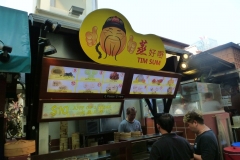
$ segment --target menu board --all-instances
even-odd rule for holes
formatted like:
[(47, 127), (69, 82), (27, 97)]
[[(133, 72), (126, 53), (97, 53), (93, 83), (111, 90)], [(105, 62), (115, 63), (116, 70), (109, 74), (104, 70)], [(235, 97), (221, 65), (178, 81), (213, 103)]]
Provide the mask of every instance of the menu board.
[(47, 92), (68, 93), (101, 93), (116, 94), (120, 94), (122, 90), (122, 87), (125, 73), (121, 72), (110, 71), (96, 70), (80, 68), (66, 67), (58, 66), (54, 66), (50, 65), (49, 72), (47, 88)]
[(146, 94), (165, 95), (173, 95), (175, 91), (178, 79), (178, 78), (167, 77), (159, 76), (155, 76), (138, 74), (134, 74), (133, 76), (132, 83), (130, 91), (130, 94)]
[(43, 119), (65, 118), (84, 117), (98, 116), (102, 116), (107, 115), (105, 116), (114, 115), (119, 115), (121, 107), (121, 102), (93, 102), (89, 103), (85, 102), (69, 102), (67, 103), (43, 103), (42, 118)]

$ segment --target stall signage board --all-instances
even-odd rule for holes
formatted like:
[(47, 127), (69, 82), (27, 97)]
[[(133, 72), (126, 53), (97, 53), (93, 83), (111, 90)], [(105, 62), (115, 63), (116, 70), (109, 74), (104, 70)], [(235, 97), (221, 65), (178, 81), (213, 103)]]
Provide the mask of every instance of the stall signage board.
[(137, 74), (133, 74), (132, 84), (130, 90), (130, 94), (143, 94), (147, 95), (151, 94), (158, 95), (174, 95), (178, 80), (178, 78), (166, 77), (160, 76), (156, 76)]
[(116, 11), (109, 9), (98, 9), (88, 14), (82, 23), (80, 29), (79, 33), (79, 37), (80, 43), (82, 48), (89, 58), (98, 63), (119, 66), (152, 70), (156, 70), (158, 71), (163, 68), (166, 62), (166, 53), (163, 42), (158, 36), (151, 34), (143, 35), (138, 33), (133, 30), (129, 22), (123, 15)]
[(55, 103), (43, 103), (42, 115), (41, 119), (53, 119), (58, 118), (56, 119), (63, 118), (71, 118), (84, 117), (103, 116), (119, 115), (121, 108), (122, 103), (120, 102), (87, 102), (89, 103), (83, 102), (77, 102), (57, 103), (53, 102)]
[(109, 71), (98, 70), (79, 68), (70, 67), (56, 66), (51, 65), (49, 68), (48, 82), (47, 87), (47, 92), (66, 93), (99, 93), (116, 94), (120, 94), (121, 92), (125, 73), (121, 72)]

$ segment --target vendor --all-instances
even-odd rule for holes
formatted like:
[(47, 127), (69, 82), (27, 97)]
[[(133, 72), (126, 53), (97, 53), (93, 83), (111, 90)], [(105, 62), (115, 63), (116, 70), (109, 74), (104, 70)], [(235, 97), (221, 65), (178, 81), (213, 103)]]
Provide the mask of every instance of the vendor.
[(137, 111), (134, 107), (128, 107), (126, 110), (127, 115), (126, 119), (125, 119), (120, 123), (118, 128), (118, 132), (130, 132), (139, 131), (143, 132), (142, 131), (141, 125), (139, 121), (135, 119)]
[(211, 92), (207, 92), (206, 94), (205, 92), (205, 102), (203, 104), (202, 108), (202, 112), (207, 112), (214, 111), (223, 110), (223, 106), (217, 101), (213, 99), (213, 94)]

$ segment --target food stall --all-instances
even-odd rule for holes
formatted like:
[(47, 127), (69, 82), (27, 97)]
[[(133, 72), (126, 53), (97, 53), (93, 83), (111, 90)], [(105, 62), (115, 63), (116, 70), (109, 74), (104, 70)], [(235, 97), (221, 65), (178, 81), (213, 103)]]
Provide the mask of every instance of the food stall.
[[(101, 9), (90, 13), (85, 19), (81, 25), (78, 40), (75, 32), (71, 35), (47, 33), (46, 38), (56, 40), (51, 42), (57, 48), (66, 47), (59, 55), (55, 54), (48, 56), (41, 56), (37, 46), (33, 50), (38, 51), (38, 55), (32, 83), (32, 108), (29, 126), (30, 130), (28, 133), (30, 138), (36, 138), (37, 142), (37, 153), (31, 159), (61, 159), (76, 156), (73, 158), (99, 158), (103, 155), (108, 158), (119, 153), (124, 157), (130, 157), (132, 152), (128, 149), (133, 145), (131, 141), (113, 143), (115, 130), (101, 131), (101, 126), (103, 119), (110, 121), (110, 118), (117, 118), (122, 116), (124, 106), (132, 99), (138, 99), (139, 101), (144, 98), (152, 99), (159, 98), (175, 98), (181, 79), (181, 74), (170, 72), (158, 71), (162, 69), (166, 62), (166, 52), (160, 38), (154, 35), (144, 35), (134, 32), (126, 18), (118, 12), (108, 9)], [(37, 42), (39, 35), (36, 33), (37, 27), (35, 26), (34, 15), (33, 15), (32, 38), (32, 43)], [(107, 39), (116, 28), (114, 35), (120, 35), (121, 41), (116, 41), (111, 39)], [(142, 140), (156, 139), (159, 135), (142, 137)], [(76, 42), (80, 41), (81, 48), (77, 46)], [(64, 44), (58, 39), (66, 39)], [(75, 53), (72, 57), (70, 51)], [(129, 105), (134, 105), (134, 103), (129, 103)]]

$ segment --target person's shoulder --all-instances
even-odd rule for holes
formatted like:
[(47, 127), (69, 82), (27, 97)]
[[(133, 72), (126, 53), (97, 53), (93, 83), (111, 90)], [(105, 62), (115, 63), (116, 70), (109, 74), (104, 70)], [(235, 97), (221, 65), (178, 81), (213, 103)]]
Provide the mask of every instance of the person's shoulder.
[(175, 133), (177, 138), (182, 140), (188, 142), (184, 137), (180, 136)]
[(209, 139), (213, 139), (211, 138), (216, 137), (214, 132), (211, 130), (209, 130), (205, 132), (200, 135), (199, 134), (199, 138), (205, 139), (205, 140)]
[(138, 120), (134, 119), (135, 124), (136, 123), (140, 123)]
[(162, 145), (163, 138), (161, 136), (159, 139), (156, 139), (158, 140), (153, 143), (153, 146), (156, 146), (161, 145), (162, 147), (161, 143)]
[(121, 121), (120, 124), (121, 125), (128, 123), (127, 122), (125, 119)]

